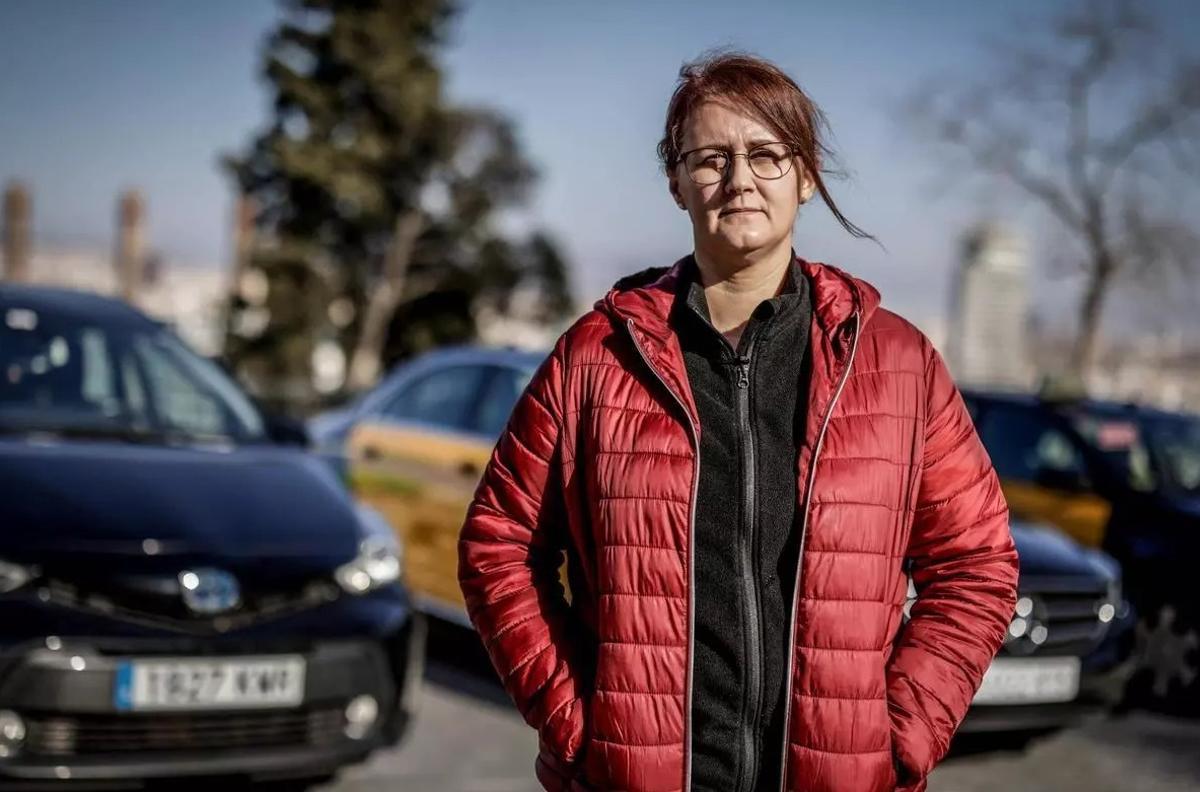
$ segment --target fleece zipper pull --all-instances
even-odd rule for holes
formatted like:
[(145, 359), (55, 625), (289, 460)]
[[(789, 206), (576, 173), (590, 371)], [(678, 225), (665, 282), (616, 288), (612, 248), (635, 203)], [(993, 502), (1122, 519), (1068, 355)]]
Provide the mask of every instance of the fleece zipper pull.
[(736, 387), (740, 389), (747, 389), (749, 386), (749, 379), (750, 357), (741, 357), (736, 360), (737, 370), (737, 374)]

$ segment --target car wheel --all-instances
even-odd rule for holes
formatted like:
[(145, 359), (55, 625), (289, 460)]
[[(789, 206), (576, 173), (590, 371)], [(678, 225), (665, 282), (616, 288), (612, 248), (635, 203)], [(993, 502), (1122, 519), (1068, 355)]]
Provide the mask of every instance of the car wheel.
[(1123, 708), (1144, 708), (1167, 714), (1200, 716), (1200, 627), (1194, 610), (1182, 610), (1172, 603), (1166, 603), (1141, 617), (1136, 628), (1136, 645), (1133, 656), (1134, 670), (1127, 687)]

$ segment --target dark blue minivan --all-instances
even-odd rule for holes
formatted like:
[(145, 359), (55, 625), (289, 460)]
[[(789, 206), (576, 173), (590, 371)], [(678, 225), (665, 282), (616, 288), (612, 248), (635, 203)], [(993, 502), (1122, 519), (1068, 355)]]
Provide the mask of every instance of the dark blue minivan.
[(400, 738), (408, 721), (423, 659), (423, 627), (402, 586), (400, 548), (382, 517), (354, 503), (330, 469), (304, 449), (302, 428), (264, 415), (221, 369), (188, 348), (168, 329), (117, 300), (67, 290), (0, 284), (0, 779), (91, 781), (205, 776), (302, 788)]

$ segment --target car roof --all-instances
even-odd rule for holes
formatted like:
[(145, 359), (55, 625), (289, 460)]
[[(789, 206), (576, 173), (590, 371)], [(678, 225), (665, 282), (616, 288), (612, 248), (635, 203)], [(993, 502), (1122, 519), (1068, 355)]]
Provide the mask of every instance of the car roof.
[(375, 386), (359, 395), (354, 402), (353, 411), (370, 410), (390, 399), (397, 389), (431, 371), (457, 365), (506, 367), (531, 372), (538, 367), (550, 352), (522, 349), (505, 346), (489, 346), (477, 344), (465, 344), (434, 348), (411, 359), (405, 360), (392, 367)]
[(425, 353), (409, 362), (413, 363), (445, 365), (450, 364), (480, 364), (506, 366), (527, 369), (535, 369), (547, 356), (550, 350), (532, 350), (506, 346), (493, 346), (466, 344), (438, 348)]
[(0, 309), (5, 311), (16, 308), (31, 310), (46, 318), (62, 319), (108, 325), (118, 324), (145, 327), (161, 326), (160, 324), (121, 300), (91, 292), (66, 288), (14, 283), (0, 283)]
[(1010, 405), (1031, 408), (1043, 408), (1055, 410), (1066, 410), (1077, 409), (1098, 416), (1112, 418), (1128, 417), (1132, 416), (1150, 418), (1177, 418), (1181, 413), (1129, 402), (1123, 402), (1090, 398), (1074, 399), (1044, 399), (1035, 393), (1012, 391), (994, 391), (978, 390), (966, 387), (961, 389), (963, 397), (982, 403)]

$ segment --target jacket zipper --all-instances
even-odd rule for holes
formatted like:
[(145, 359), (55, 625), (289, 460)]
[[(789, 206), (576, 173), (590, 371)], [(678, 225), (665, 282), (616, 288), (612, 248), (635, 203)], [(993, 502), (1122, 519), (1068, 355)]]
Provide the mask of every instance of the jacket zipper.
[(691, 492), (689, 504), (687, 566), (688, 576), (688, 618), (686, 690), (685, 695), (684, 782), (682, 789), (686, 792), (690, 790), (691, 780), (692, 695), (693, 691), (694, 637), (694, 526), (700, 466), (700, 448), (697, 428), (683, 400), (669, 385), (650, 360), (638, 340), (632, 319), (627, 319), (626, 326), (633, 345), (646, 366), (679, 406), (686, 420), (695, 459)]
[(745, 599), (745, 614), (748, 636), (748, 646), (746, 666), (747, 678), (742, 721), (743, 751), (742, 773), (738, 789), (753, 791), (757, 777), (759, 745), (758, 723), (762, 707), (762, 648), (761, 615), (757, 578), (755, 574), (754, 553), (756, 545), (757, 502), (756, 493), (756, 453), (754, 435), (750, 417), (750, 371), (753, 343), (751, 338), (745, 357), (737, 357), (737, 379), (735, 384), (743, 475), (743, 490), (741, 502), (743, 512), (741, 546), (742, 577)]
[(829, 421), (847, 381), (854, 362), (858, 346), (860, 325), (860, 314), (856, 310), (852, 317), (853, 325), (852, 344), (848, 361), (838, 386), (825, 413), (810, 465), (806, 491), (797, 558), (796, 574), (793, 581), (793, 594), (791, 603), (789, 637), (785, 656), (787, 665), (785, 695), (785, 711), (779, 792), (784, 792), (787, 778), (790, 720), (792, 705), (791, 701), (798, 600), (802, 572), (803, 556), (813, 486), (818, 462)]

